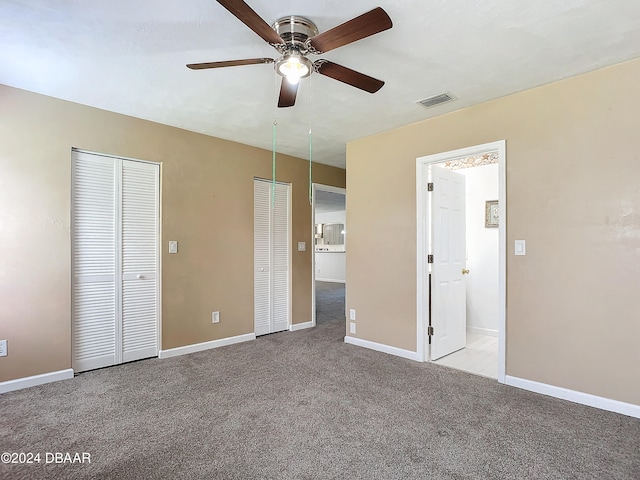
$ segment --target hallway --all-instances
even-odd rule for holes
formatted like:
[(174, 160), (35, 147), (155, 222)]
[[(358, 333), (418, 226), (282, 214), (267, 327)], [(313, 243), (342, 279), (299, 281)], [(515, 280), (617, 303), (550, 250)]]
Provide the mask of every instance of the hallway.
[(326, 323), (336, 320), (345, 321), (345, 283), (315, 281), (316, 301), (316, 325), (320, 325)]

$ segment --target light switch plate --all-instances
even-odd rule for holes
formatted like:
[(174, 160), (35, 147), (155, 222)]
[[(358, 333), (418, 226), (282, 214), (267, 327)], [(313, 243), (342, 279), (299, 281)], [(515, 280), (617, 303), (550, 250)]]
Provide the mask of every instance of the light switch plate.
[(7, 340), (0, 340), (0, 357), (5, 356), (7, 356)]
[(526, 241), (524, 240), (515, 240), (515, 255), (518, 256), (522, 256), (526, 255)]
[(356, 320), (356, 311), (355, 309), (351, 309), (350, 308), (349, 313), (350, 320)]
[(356, 323), (354, 322), (350, 322), (350, 334), (356, 334)]
[(176, 254), (178, 251), (178, 242), (176, 241), (169, 241), (169, 253), (172, 254)]
[(299, 252), (303, 252), (306, 251), (306, 242), (298, 242), (297, 247), (297, 248)]

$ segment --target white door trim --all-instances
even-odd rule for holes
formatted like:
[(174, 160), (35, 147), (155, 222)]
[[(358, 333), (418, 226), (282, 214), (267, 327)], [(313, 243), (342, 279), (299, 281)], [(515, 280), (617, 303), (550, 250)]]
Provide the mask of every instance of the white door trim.
[(427, 266), (428, 230), (428, 211), (427, 207), (428, 197), (425, 186), (428, 181), (427, 170), (428, 165), (458, 158), (476, 155), (492, 151), (498, 151), (499, 177), (499, 216), (500, 220), (499, 233), (499, 306), (498, 337), (499, 352), (498, 365), (498, 379), (499, 383), (505, 383), (506, 363), (506, 144), (505, 139), (476, 146), (416, 158), (416, 198), (417, 240), (417, 352), (419, 361), (427, 361), (428, 344), (426, 334), (428, 306), (427, 284), (426, 280), (428, 272)]
[[(310, 231), (312, 232), (311, 237), (310, 247), (312, 254), (312, 315), (311, 326), (316, 327), (316, 293), (315, 284), (316, 280), (315, 269), (316, 271), (315, 262), (315, 227), (316, 191), (321, 191), (333, 193), (344, 194), (346, 199), (346, 188), (337, 187), (316, 183), (312, 183), (312, 204), (311, 206), (312, 210)], [(345, 236), (345, 251), (346, 249), (347, 238)], [(346, 300), (345, 302), (345, 316), (346, 314)], [(345, 288), (345, 296), (346, 294), (346, 286)]]

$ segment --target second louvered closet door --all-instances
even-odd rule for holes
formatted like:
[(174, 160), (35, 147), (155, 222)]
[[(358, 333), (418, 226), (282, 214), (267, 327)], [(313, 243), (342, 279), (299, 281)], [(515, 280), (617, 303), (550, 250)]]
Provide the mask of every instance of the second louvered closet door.
[(291, 313), (290, 293), (291, 289), (291, 263), (290, 192), (291, 188), (290, 184), (275, 183), (275, 189), (273, 182), (255, 179), (254, 184), (254, 327), (256, 336), (285, 330), (289, 328)]
[(122, 242), (122, 361), (126, 362), (156, 356), (158, 351), (158, 280), (157, 276), (158, 254), (158, 196), (159, 184), (158, 165), (131, 161), (122, 161), (122, 230), (121, 234)]

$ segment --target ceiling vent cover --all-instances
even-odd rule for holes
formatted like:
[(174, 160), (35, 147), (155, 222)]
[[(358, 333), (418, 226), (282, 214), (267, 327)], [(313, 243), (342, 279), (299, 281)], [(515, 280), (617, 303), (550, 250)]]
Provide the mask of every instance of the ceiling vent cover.
[(445, 93), (437, 95), (416, 102), (426, 108), (430, 108), (440, 104), (445, 103), (451, 101), (456, 98), (449, 93)]

